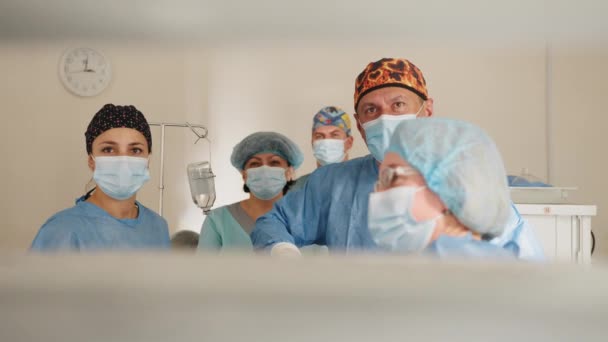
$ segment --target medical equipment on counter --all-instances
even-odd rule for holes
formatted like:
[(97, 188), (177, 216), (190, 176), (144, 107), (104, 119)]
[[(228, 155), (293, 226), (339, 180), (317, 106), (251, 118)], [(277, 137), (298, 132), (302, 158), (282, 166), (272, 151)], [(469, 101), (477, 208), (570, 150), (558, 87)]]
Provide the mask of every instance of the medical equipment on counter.
[[(191, 124), (187, 122), (182, 124), (177, 123), (151, 122), (149, 126), (159, 126), (161, 130), (161, 136), (160, 169), (160, 173), (159, 188), (160, 192), (159, 199), (159, 208), (158, 212), (162, 217), (163, 213), (164, 178), (164, 153), (165, 131), (165, 127), (187, 127), (197, 136), (197, 140), (193, 143), (196, 144), (201, 139), (205, 139), (210, 143), (208, 136), (208, 129), (201, 125)], [(208, 193), (209, 199), (205, 204), (207, 209), (205, 210), (205, 207), (201, 207), (205, 211), (208, 211), (213, 204), (215, 197), (215, 190), (213, 180), (214, 175), (211, 171), (210, 162), (202, 162), (209, 164), (208, 172), (211, 176), (208, 182), (212, 182), (210, 186), (208, 183), (204, 189), (212, 192)], [(190, 181), (191, 192), (194, 194), (192, 187), (192, 181)], [(196, 130), (199, 129), (203, 131), (202, 133)], [(200, 207), (196, 200), (195, 204)], [(210, 154), (208, 159), (211, 159)]]
[(508, 176), (509, 186), (511, 196), (513, 203), (532, 204), (560, 204), (571, 203), (568, 199), (569, 191), (573, 191), (579, 189), (576, 187), (559, 187), (553, 186), (547, 183), (542, 179), (530, 173), (527, 168), (523, 168), (520, 174), (516, 176), (510, 175)]

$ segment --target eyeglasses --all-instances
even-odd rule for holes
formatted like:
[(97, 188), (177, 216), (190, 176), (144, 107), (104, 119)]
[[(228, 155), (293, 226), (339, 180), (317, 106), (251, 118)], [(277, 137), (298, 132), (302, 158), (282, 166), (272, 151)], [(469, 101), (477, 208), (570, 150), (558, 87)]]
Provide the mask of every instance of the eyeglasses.
[(399, 177), (405, 177), (410, 176), (419, 175), (419, 172), (410, 167), (398, 166), (396, 167), (391, 167), (383, 169), (379, 174), (379, 178), (374, 187), (375, 191), (387, 189), (391, 187)]

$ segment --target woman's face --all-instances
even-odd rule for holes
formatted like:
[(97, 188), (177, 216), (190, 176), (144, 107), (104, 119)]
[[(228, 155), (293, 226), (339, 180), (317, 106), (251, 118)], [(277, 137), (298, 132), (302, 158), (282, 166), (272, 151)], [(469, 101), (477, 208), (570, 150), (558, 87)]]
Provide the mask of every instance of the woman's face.
[[(376, 184), (376, 192), (382, 192), (397, 187), (403, 186), (416, 187), (414, 188), (426, 187), (426, 183), (422, 175), (416, 170), (399, 155), (390, 151), (385, 157), (379, 168), (379, 178)], [(437, 195), (427, 188), (416, 192), (412, 206), (412, 214), (416, 220), (421, 222), (432, 219), (444, 211), (446, 208)]]
[(246, 173), (247, 169), (261, 167), (261, 166), (276, 167), (280, 167), (286, 170), (286, 174), (285, 174), (287, 181), (292, 180), (293, 178), (293, 168), (289, 166), (288, 162), (284, 159), (276, 154), (270, 153), (261, 153), (253, 156), (246, 162), (242, 172), (243, 180), (246, 181)]
[(148, 158), (149, 156), (149, 149), (147, 141), (142, 133), (134, 129), (128, 128), (111, 128), (100, 135), (92, 142), (92, 151), (89, 157), (89, 167), (94, 171), (94, 161), (92, 157), (105, 156), (126, 156)]

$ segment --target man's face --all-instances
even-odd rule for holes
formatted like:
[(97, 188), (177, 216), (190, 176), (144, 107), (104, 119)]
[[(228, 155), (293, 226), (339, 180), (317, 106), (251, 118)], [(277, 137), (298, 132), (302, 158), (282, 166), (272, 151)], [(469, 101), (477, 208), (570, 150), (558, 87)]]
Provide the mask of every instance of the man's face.
[(376, 119), (381, 115), (385, 114), (390, 115), (402, 115), (419, 113), (417, 117), (424, 117), (433, 115), (433, 99), (430, 98), (425, 101), (412, 91), (401, 87), (387, 87), (372, 91), (361, 98), (357, 108), (355, 116), (357, 123), (357, 127), (361, 134), (364, 140), (366, 140), (365, 133), (361, 125)]
[(347, 135), (344, 130), (336, 126), (320, 126), (315, 129), (312, 134), (312, 143), (318, 140), (327, 139), (336, 139), (343, 140), (347, 138)]
[[(446, 208), (438, 196), (429, 189), (423, 176), (398, 154), (393, 152), (388, 152), (385, 157), (379, 168), (379, 176), (375, 191), (380, 192), (386, 191), (398, 187), (408, 187), (419, 188), (424, 187), (414, 195), (411, 211), (413, 218), (420, 222), (431, 219), (442, 213)], [(400, 168), (402, 173), (396, 172), (388, 172)]]
[(318, 140), (329, 139), (333, 139), (344, 140), (345, 145), (344, 149), (346, 153), (351, 149), (353, 144), (353, 140), (354, 140), (352, 136), (348, 136), (344, 130), (336, 126), (320, 126), (315, 129), (312, 134), (312, 143)]

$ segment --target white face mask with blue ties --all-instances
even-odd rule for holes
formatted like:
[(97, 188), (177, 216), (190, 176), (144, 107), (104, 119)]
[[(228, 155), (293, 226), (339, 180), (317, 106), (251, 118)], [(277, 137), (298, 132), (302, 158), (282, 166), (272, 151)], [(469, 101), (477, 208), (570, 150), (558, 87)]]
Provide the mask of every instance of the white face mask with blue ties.
[(264, 166), (254, 168), (250, 168), (246, 170), (247, 177), (246, 184), (255, 197), (264, 200), (269, 200), (277, 196), (281, 193), (287, 182), (285, 175), (285, 169), (280, 167), (272, 167), (264, 165)]
[(370, 194), (368, 217), (368, 227), (371, 235), (376, 244), (383, 249), (391, 252), (406, 253), (413, 253), (418, 252), (426, 248), (430, 241), (438, 221), (444, 214), (440, 214), (434, 218), (429, 220), (419, 222), (413, 217), (412, 209), (416, 193), (425, 189), (426, 187), (399, 186), (382, 192), (375, 192)]
[(399, 124), (405, 121), (415, 119), (421, 112), (424, 107), (424, 101), (419, 110), (414, 114), (406, 114), (396, 115), (386, 114), (380, 115), (378, 118), (361, 125), (365, 132), (367, 146), (371, 153), (378, 162), (382, 162), (385, 154), (389, 146), (390, 139), (396, 128)]
[(334, 163), (338, 163), (343, 161), (345, 157), (345, 141), (340, 139), (321, 139), (313, 142), (313, 154), (316, 159), (320, 165), (325, 165)]
[(150, 178), (148, 166), (148, 158), (124, 156), (99, 156), (93, 158), (95, 162), (95, 169), (93, 175), (93, 179), (105, 194), (117, 200), (125, 200), (133, 196)]

